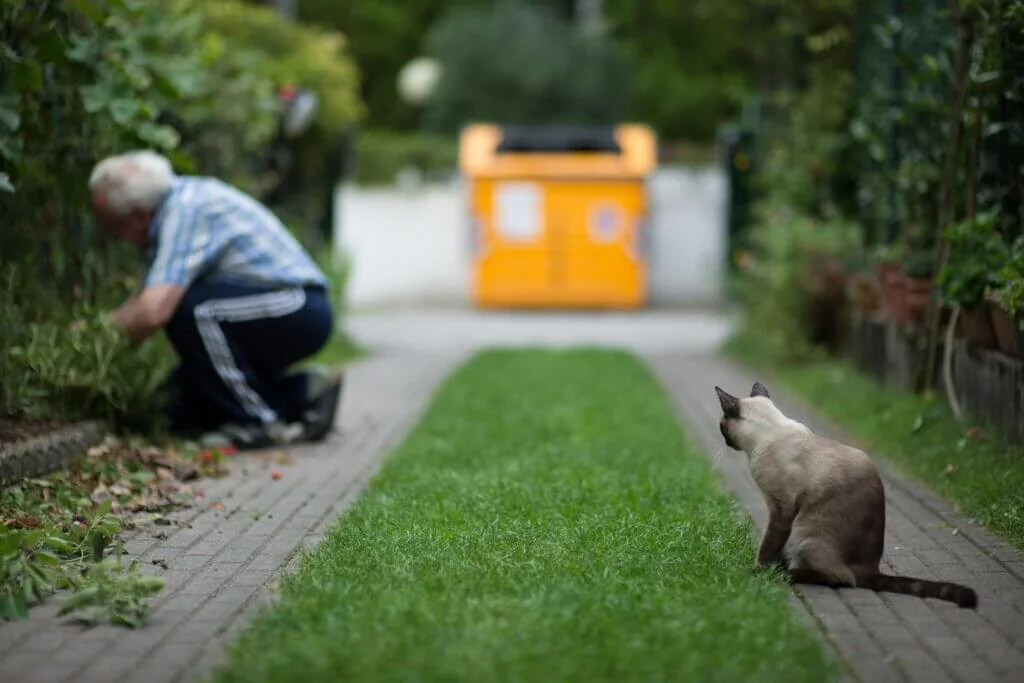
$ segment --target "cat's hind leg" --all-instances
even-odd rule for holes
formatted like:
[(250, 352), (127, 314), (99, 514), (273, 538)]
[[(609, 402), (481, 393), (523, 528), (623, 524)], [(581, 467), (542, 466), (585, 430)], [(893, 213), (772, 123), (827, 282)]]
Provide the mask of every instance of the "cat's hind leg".
[(820, 541), (806, 539), (794, 545), (789, 568), (789, 575), (792, 582), (835, 587), (852, 587), (856, 585), (856, 575), (845, 562), (838, 550)]
[(787, 570), (787, 575), (789, 582), (794, 584), (817, 585), (833, 588), (844, 587), (848, 585), (840, 581), (822, 574), (812, 569), (800, 568)]

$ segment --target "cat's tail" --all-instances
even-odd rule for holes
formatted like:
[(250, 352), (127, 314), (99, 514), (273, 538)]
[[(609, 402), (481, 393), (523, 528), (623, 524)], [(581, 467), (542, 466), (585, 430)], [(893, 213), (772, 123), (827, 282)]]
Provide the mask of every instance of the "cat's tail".
[(935, 598), (955, 603), (962, 608), (976, 609), (978, 602), (977, 593), (971, 588), (955, 583), (889, 575), (880, 573), (865, 582), (862, 587), (876, 591), (880, 591), (907, 594), (923, 598)]

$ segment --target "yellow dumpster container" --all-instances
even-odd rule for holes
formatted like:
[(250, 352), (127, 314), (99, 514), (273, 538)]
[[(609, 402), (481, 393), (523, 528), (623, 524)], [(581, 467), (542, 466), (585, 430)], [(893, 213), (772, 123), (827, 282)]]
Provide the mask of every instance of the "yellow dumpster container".
[(628, 124), (611, 127), (501, 127), (489, 124), (475, 124), (462, 129), (458, 162), (468, 184), (468, 199), (473, 241), (471, 271), (472, 299), (480, 307), (638, 308), (646, 302), (646, 265), (643, 245), (648, 206), (646, 180), (657, 164), (656, 136), (647, 126)]

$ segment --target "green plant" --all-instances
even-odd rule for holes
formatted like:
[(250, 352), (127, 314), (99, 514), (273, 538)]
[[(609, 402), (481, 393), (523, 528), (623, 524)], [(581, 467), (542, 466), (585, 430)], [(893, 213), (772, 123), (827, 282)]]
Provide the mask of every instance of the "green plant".
[(70, 320), (34, 324), (28, 328), (23, 344), (9, 349), (7, 353), (14, 362), (22, 364), (21, 388), (46, 401), (36, 404), (26, 403), (25, 416), (42, 417), (53, 409), (66, 416), (103, 418), (118, 426), (129, 425), (136, 429), (158, 428), (163, 396), (158, 387), (173, 365), (174, 358), (159, 338), (138, 348), (131, 346), (124, 336), (109, 323), (106, 311), (81, 306), (71, 308)]
[(1024, 331), (1024, 236), (1020, 236), (1014, 242), (1010, 251), (1010, 257), (998, 272), (992, 290), (992, 296), (995, 301), (1006, 309), (1009, 314), (1017, 319), (1019, 327)]
[(159, 591), (164, 581), (157, 577), (140, 576), (134, 563), (122, 567), (121, 559), (125, 551), (118, 535), (134, 521), (121, 515), (148, 511), (155, 514), (195, 503), (192, 491), (183, 482), (197, 476), (220, 476), (224, 471), (224, 459), (232, 454), (231, 450), (199, 449), (166, 442), (159, 448), (149, 440), (108, 438), (71, 462), (66, 469), (43, 478), (25, 479), (0, 490), (0, 619), (24, 619), (29, 609), (59, 590), (67, 592), (60, 613), (88, 623), (106, 621), (132, 627), (143, 624), (149, 612), (145, 599)]
[(998, 230), (998, 214), (994, 212), (985, 212), (974, 218), (958, 222), (948, 227), (944, 233), (950, 249), (948, 261), (940, 271), (937, 278), (943, 298), (949, 303), (958, 305), (967, 310), (975, 308), (983, 303), (986, 291), (999, 284), (997, 274), (1005, 265), (1009, 257), (1009, 250), (1004, 239)]
[(79, 582), (78, 590), (62, 601), (57, 616), (69, 615), (76, 620), (88, 625), (104, 622), (136, 628), (146, 622), (149, 612), (149, 602), (145, 599), (160, 592), (166, 586), (163, 577), (139, 574), (137, 560), (132, 560), (126, 570), (122, 567), (119, 556), (89, 565)]
[(324, 29), (315, 25), (284, 21), (275, 8), (266, 6), (256, 7), (234, 0), (220, 0), (203, 5), (202, 14), (207, 25), (224, 39), (228, 46), (246, 49), (254, 60), (253, 66), (261, 75), (277, 85), (291, 84), (309, 88), (317, 94), (320, 103), (315, 127), (328, 135), (337, 135), (361, 116), (363, 111), (358, 92), (359, 73), (354, 63), (347, 55), (347, 40), (341, 33)]
[(0, 619), (24, 619), (33, 605), (40, 603), (59, 589), (71, 589), (73, 598), (91, 585), (86, 575), (92, 565), (102, 561), (109, 548), (116, 554), (123, 552), (116, 538), (122, 527), (119, 519), (111, 515), (112, 500), (95, 506), (81, 488), (61, 479), (27, 480), (0, 493)]
[(394, 182), (399, 172), (406, 168), (413, 168), (426, 176), (452, 173), (456, 170), (458, 158), (457, 141), (454, 136), (433, 135), (422, 133), (406, 133), (395, 131), (365, 130), (361, 132), (356, 139), (356, 160), (355, 181), (360, 184), (369, 185), (390, 184)]
[(798, 214), (787, 208), (764, 205), (760, 209), (761, 219), (751, 234), (752, 255), (742, 273), (740, 283), (741, 296), (746, 308), (746, 328), (756, 331), (765, 348), (782, 358), (797, 358), (809, 356), (814, 352), (810, 331), (813, 325), (812, 300), (822, 283), (817, 282), (821, 266), (829, 262), (839, 262), (861, 249), (859, 228), (854, 224), (837, 218), (821, 221)]

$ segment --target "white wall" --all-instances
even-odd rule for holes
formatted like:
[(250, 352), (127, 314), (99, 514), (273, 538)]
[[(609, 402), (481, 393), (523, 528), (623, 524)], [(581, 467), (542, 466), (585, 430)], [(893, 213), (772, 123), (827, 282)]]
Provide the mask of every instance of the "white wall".
[[(436, 304), (465, 305), (469, 302), (468, 244), (464, 184), (456, 182), (431, 184), (419, 189), (363, 188), (347, 185), (338, 189), (336, 244), (346, 255), (352, 266), (347, 292), (349, 305), (354, 308), (394, 305)], [(651, 304), (717, 303), (721, 293), (725, 255), (725, 205), (728, 181), (717, 169), (692, 170), (672, 168), (659, 170), (650, 181), (652, 212), (649, 287)]]
[(649, 187), (652, 205), (652, 247), (649, 257), (649, 290), (651, 302), (661, 304), (696, 303), (717, 303), (722, 294), (727, 254), (727, 233), (726, 216), (728, 192), (728, 178), (717, 167), (696, 169), (662, 169), (651, 178)]
[(339, 188), (336, 231), (336, 246), (344, 251), (351, 267), (346, 291), (350, 307), (360, 307), (397, 304), (463, 304), (469, 302), (468, 248), (462, 183), (434, 184), (415, 190), (364, 188), (346, 185)]

